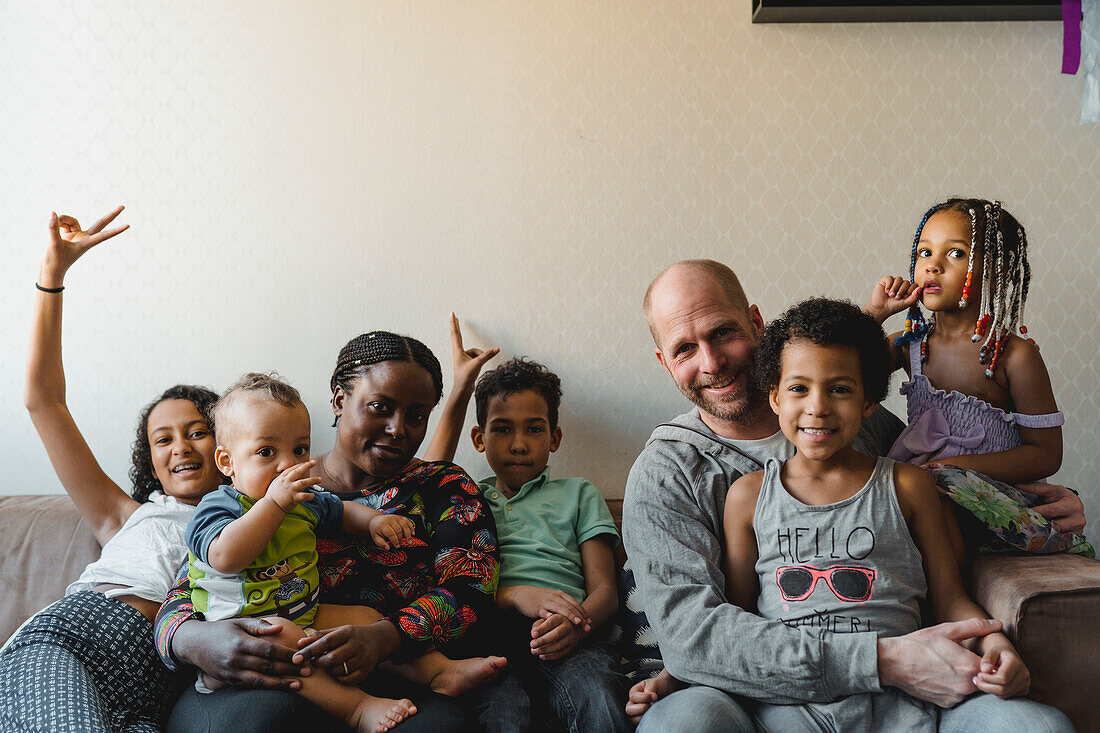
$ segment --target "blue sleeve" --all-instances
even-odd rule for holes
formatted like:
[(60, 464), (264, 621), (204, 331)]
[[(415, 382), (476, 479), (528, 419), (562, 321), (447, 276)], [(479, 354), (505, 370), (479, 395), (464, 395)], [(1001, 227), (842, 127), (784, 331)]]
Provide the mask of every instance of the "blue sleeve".
[(602, 495), (594, 485), (584, 480), (581, 484), (578, 499), (578, 509), (575, 529), (578, 545), (594, 537), (601, 535), (611, 535), (607, 538), (613, 548), (619, 544), (619, 535), (613, 519)]
[(318, 535), (331, 535), (340, 531), (344, 513), (342, 501), (333, 494), (325, 491), (314, 490), (314, 499), (303, 504), (317, 515), (317, 522), (316, 531)]
[(208, 563), (208, 549), (210, 544), (228, 524), (243, 515), (244, 511), (237, 499), (220, 488), (203, 497), (189, 522), (185, 535), (185, 539), (189, 550), (204, 563)]

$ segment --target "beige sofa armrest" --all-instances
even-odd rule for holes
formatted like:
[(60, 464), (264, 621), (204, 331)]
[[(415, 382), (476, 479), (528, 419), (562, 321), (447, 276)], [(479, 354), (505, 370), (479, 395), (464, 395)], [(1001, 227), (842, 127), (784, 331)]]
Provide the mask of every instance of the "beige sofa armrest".
[(6, 640), (25, 619), (62, 596), (67, 585), (77, 578), (85, 566), (99, 556), (100, 547), (72, 501), (66, 496), (0, 496), (0, 589), (0, 641)]
[(1032, 682), (1030, 698), (1056, 707), (1068, 715), (1078, 731), (1100, 733), (1100, 719), (1095, 710), (1100, 697), (1100, 561), (1071, 555), (1024, 556), (979, 555), (972, 563), (971, 584), (973, 597), (991, 616), (1005, 623), (1006, 631), (1030, 669)]

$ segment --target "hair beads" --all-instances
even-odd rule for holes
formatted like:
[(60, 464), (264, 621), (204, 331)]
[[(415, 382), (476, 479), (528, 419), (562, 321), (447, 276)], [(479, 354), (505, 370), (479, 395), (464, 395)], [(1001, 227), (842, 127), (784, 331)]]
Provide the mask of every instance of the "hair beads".
[(974, 257), (977, 246), (977, 214), (973, 208), (969, 208), (968, 212), (971, 224), (971, 233), (970, 248), (968, 260), (968, 267), (961, 298), (958, 304), (960, 309), (967, 307), (972, 282)]
[[(985, 340), (979, 352), (979, 363), (986, 365), (985, 376), (992, 380), (1009, 335), (1017, 331), (1026, 336), (1028, 330), (1021, 324), (1030, 283), (1031, 271), (1027, 256), (1027, 241), (1024, 229), (1011, 214), (1003, 209), (999, 201), (954, 198), (938, 204), (925, 213), (917, 229), (911, 253), (910, 280), (914, 282), (919, 240), (924, 226), (932, 215), (941, 211), (956, 211), (969, 217), (971, 222), (971, 248), (967, 272), (959, 307), (966, 308), (972, 292), (975, 251), (981, 241), (981, 286), (979, 314), (971, 340), (976, 343)], [(923, 343), (931, 331), (924, 319), (919, 306), (915, 304), (908, 312), (904, 331), (897, 341), (901, 344), (918, 339), (922, 341), (922, 358), (927, 356), (927, 346)]]

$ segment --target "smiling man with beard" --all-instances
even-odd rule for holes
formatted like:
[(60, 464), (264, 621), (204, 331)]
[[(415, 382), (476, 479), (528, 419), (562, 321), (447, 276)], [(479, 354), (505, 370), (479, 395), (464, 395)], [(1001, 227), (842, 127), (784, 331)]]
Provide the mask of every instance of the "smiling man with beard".
[[(761, 469), (768, 458), (787, 460), (794, 452), (753, 377), (753, 365), (764, 323), (758, 308), (750, 304), (734, 272), (713, 260), (691, 260), (673, 264), (651, 282), (644, 299), (645, 316), (654, 339), (657, 360), (696, 409), (657, 427), (633, 466), (627, 484), (623, 510), (623, 539), (637, 582), (637, 595), (658, 641), (668, 672), (691, 687), (674, 692), (665, 675), (654, 681), (639, 731), (754, 731), (751, 700), (780, 704), (825, 701), (893, 686), (947, 709), (976, 690), (972, 681), (981, 660), (959, 643), (1000, 629), (999, 622), (977, 619), (934, 626), (900, 637), (878, 639), (873, 632), (825, 634), (765, 619), (727, 602), (722, 567), (722, 519), (727, 489), (741, 475)], [(864, 422), (852, 445), (867, 456), (884, 456), (903, 426), (899, 419), (879, 407)], [(942, 717), (944, 731), (965, 721), (990, 722), (979, 695)], [(1083, 509), (1067, 488), (1051, 486), (1046, 501), (1061, 505), (1067, 522), (1081, 521)]]

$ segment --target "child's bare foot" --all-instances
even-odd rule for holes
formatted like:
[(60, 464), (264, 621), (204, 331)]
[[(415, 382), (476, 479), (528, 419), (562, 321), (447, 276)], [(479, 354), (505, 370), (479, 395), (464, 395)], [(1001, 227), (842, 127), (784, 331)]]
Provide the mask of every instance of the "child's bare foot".
[(417, 712), (415, 705), (408, 699), (396, 700), (365, 695), (363, 700), (357, 707), (349, 722), (355, 726), (358, 733), (385, 733), (410, 716)]
[(430, 686), (434, 692), (445, 695), (455, 697), (486, 683), (504, 670), (507, 664), (506, 658), (497, 656), (451, 660), (432, 678)]

